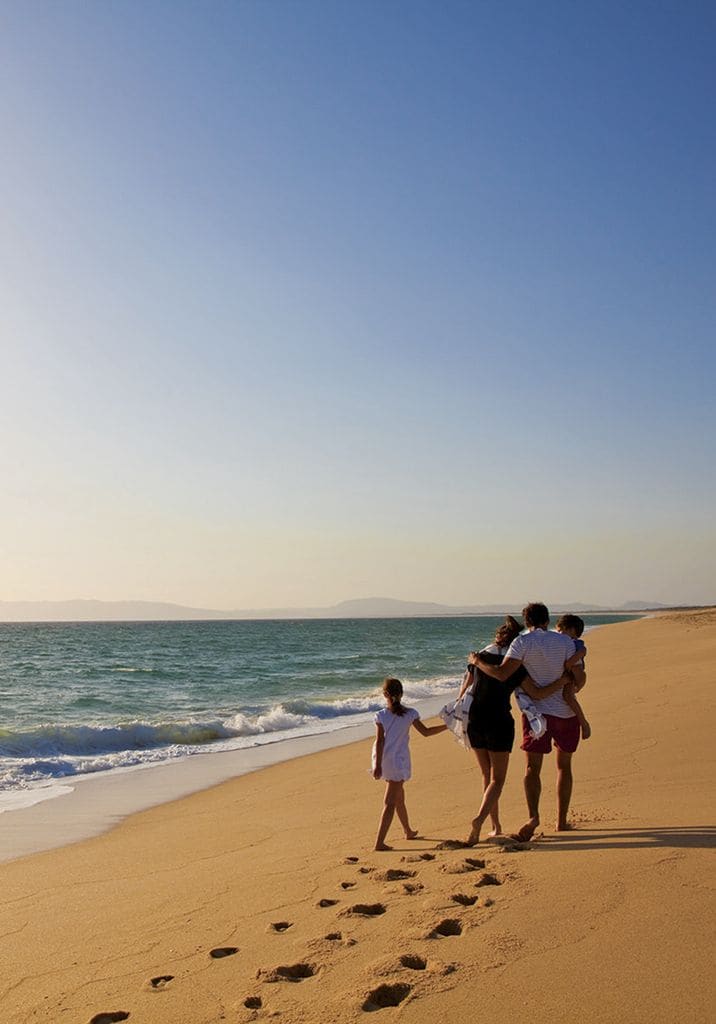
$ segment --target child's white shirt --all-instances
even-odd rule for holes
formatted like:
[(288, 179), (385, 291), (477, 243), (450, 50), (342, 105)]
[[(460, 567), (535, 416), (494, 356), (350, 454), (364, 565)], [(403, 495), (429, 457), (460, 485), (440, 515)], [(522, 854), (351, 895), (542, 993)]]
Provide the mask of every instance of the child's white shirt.
[[(411, 763), (409, 745), (409, 734), (413, 722), (421, 717), (416, 709), (406, 707), (404, 715), (396, 715), (387, 707), (375, 714), (375, 722), (383, 727), (384, 741), (381, 766), (381, 778), (387, 781), (407, 781), (411, 776)], [(375, 766), (375, 746), (374, 744), (373, 761)]]

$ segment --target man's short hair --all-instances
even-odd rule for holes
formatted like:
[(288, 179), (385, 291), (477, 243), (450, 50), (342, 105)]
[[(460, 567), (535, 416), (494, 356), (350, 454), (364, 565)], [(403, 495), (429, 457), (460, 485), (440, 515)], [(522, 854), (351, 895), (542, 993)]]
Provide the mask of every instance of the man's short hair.
[(542, 603), (529, 603), (523, 610), (523, 619), (526, 626), (536, 628), (549, 626), (549, 612), (547, 607)]
[(572, 613), (566, 613), (561, 616), (557, 622), (557, 628), (568, 629), (573, 629), (577, 637), (580, 637), (584, 631), (585, 625), (582, 618)]

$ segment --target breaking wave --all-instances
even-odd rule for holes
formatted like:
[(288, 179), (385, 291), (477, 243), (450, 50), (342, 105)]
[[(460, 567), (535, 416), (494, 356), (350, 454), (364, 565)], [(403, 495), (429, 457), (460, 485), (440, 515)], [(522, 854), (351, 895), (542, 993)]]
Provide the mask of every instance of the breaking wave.
[[(383, 704), (382, 694), (377, 690), (367, 694), (331, 700), (290, 699), (265, 708), (245, 709), (234, 714), (187, 720), (133, 721), (114, 724), (46, 724), (23, 730), (0, 730), (0, 791), (23, 789), (70, 777), (164, 761), (213, 750), (225, 750), (279, 741), (285, 738), (329, 732), (371, 720), (372, 716)], [(406, 703), (453, 693), (457, 684), (455, 679), (440, 678), (405, 685)]]

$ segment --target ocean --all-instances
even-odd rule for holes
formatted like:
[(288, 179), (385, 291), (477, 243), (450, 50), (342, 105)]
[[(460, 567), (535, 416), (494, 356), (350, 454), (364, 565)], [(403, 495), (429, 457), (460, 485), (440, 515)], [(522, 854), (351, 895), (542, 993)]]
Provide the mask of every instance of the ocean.
[[(213, 752), (250, 747), (369, 723), (383, 703), (379, 687), (387, 674), (402, 679), (408, 705), (432, 698), (451, 699), (461, 680), (467, 652), (490, 642), (501, 617), (464, 617), (390, 619), (0, 624), (0, 811), (49, 797), (81, 777)], [(629, 617), (596, 615), (584, 617), (588, 627)]]

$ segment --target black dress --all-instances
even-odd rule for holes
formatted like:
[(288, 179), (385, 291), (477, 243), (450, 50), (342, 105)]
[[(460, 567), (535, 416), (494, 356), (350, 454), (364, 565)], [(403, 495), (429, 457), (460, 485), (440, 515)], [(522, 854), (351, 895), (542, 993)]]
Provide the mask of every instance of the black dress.
[[(473, 748), (497, 752), (511, 752), (514, 743), (515, 727), (510, 708), (511, 694), (527, 675), (526, 671), (521, 664), (507, 681), (500, 681), (484, 673), (477, 666), (473, 667), (473, 678), (477, 677), (474, 686), (473, 697), (468, 720), (468, 737)], [(494, 653), (488, 649), (481, 652), (481, 657), (490, 664), (499, 665), (503, 661), (504, 654)]]

